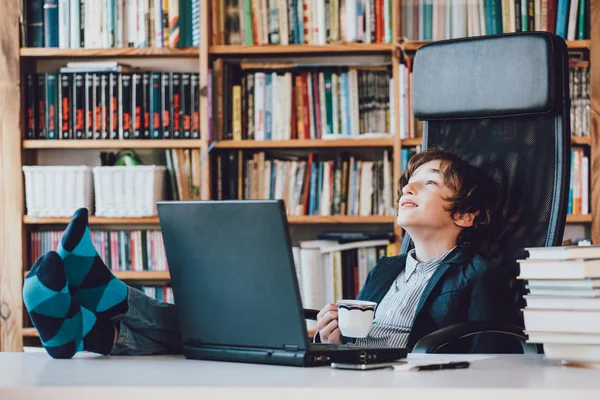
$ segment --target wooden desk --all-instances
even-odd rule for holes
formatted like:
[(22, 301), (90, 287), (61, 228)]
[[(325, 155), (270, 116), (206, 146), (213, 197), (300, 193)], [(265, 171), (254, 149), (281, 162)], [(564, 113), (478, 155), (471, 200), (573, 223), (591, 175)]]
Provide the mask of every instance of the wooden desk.
[(298, 398), (314, 400), (321, 399), (334, 400), (399, 399), (462, 399), (494, 400), (539, 399), (549, 400), (600, 399), (600, 370), (561, 366), (554, 362), (545, 361), (541, 356), (529, 356), (511, 355), (473, 362), (469, 369), (459, 370), (419, 372), (397, 372), (392, 370), (360, 371), (335, 370), (328, 367), (304, 368), (185, 360), (181, 357), (171, 356), (79, 358), (71, 360), (54, 360), (43, 353), (0, 353), (0, 399), (126, 400), (171, 400), (189, 398), (204, 400), (223, 398), (251, 398), (289, 400)]

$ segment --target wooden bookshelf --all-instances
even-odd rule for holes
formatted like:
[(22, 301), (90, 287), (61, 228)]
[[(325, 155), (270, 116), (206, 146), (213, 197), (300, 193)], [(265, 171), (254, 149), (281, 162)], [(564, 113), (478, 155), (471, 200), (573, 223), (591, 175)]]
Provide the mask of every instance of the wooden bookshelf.
[[(165, 282), (170, 280), (170, 273), (167, 271), (111, 271), (116, 277), (122, 280), (127, 281), (139, 281), (148, 282), (152, 281)], [(28, 271), (24, 271), (23, 277), (27, 276)]]
[[(586, 50), (591, 49), (591, 45), (592, 41), (590, 40), (575, 40), (571, 41), (565, 41), (569, 49), (578, 50)], [(431, 43), (427, 41), (404, 41), (403, 44), (406, 51), (410, 51), (412, 52), (417, 51), (421, 47), (426, 44)], [(395, 45), (399, 46), (400, 44)]]
[[(128, 218), (111, 218), (91, 216), (90, 215), (89, 220), (90, 225), (159, 225), (159, 217)], [(53, 224), (57, 225), (68, 224), (71, 218), (67, 217), (34, 217), (25, 215), (23, 218), (23, 223), (27, 225), (49, 225)]]
[(126, 149), (163, 149), (186, 148), (203, 148), (203, 140), (169, 140), (165, 139), (163, 140), (23, 140), (23, 149)]
[(393, 138), (384, 138), (382, 139), (346, 139), (316, 140), (312, 139), (286, 140), (266, 140), (262, 141), (248, 140), (224, 140), (216, 143), (215, 148), (222, 149), (259, 149), (282, 148), (348, 148), (357, 147), (361, 148), (376, 147), (392, 147), (394, 142)]
[(590, 223), (594, 220), (592, 214), (582, 215), (574, 215), (568, 214), (567, 217), (566, 222), (571, 224), (580, 223)]
[(418, 138), (402, 139), (401, 140), (401, 146), (404, 147), (409, 147), (418, 146), (422, 145), (422, 137), (416, 137)]
[(591, 145), (591, 138), (590, 136), (584, 137), (577, 137), (573, 136), (572, 138), (571, 136), (571, 144), (574, 145)]
[[(357, 224), (380, 223), (393, 223), (396, 217), (390, 216), (339, 216), (289, 216), (287, 221), (291, 224), (327, 224), (334, 223)], [(130, 218), (109, 218), (90, 216), (89, 221), (90, 225), (159, 225), (159, 217)], [(23, 216), (23, 223), (26, 225), (65, 225), (69, 223), (70, 217), (39, 217)]]
[(85, 48), (73, 49), (47, 48), (21, 48), (19, 52), (21, 58), (81, 58), (94, 58), (139, 57), (199, 57), (200, 52), (199, 48), (189, 47), (191, 48), (109, 48), (89, 49)]
[(209, 47), (209, 54), (215, 56), (229, 56), (266, 55), (299, 54), (308, 54), (312, 55), (325, 54), (337, 54), (349, 53), (356, 55), (361, 54), (386, 53), (390, 53), (393, 47), (391, 43), (366, 44), (358, 43), (344, 43), (342, 44), (314, 45), (266, 45), (254, 46), (232, 45), (213, 45)]
[(291, 224), (379, 224), (386, 223), (393, 224), (397, 218), (393, 216), (344, 216), (336, 215), (334, 216), (289, 216), (287, 221)]
[(39, 334), (36, 328), (32, 327), (24, 327), (26, 328), (22, 328), (22, 336), (25, 337), (39, 337)]

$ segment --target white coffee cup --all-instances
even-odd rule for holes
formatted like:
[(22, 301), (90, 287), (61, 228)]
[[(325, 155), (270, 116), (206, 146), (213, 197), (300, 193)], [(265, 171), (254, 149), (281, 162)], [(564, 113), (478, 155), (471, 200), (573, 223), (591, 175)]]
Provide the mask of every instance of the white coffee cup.
[(375, 310), (377, 305), (375, 302), (356, 300), (337, 300), (338, 310), (338, 326), (343, 336), (354, 338), (363, 338), (368, 335), (372, 328)]

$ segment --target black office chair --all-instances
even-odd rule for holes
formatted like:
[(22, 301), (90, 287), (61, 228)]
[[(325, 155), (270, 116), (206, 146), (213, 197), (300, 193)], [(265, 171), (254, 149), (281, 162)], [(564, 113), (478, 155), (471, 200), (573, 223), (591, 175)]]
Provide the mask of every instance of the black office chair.
[[(446, 41), (423, 46), (415, 55), (413, 75), (413, 109), (415, 117), (423, 121), (423, 149), (435, 147), (450, 151), (486, 170), (499, 186), (502, 225), (488, 257), (491, 268), (504, 268), (510, 278), (518, 326), (505, 326), (492, 322), (459, 324), (444, 328), (422, 338), (413, 348), (413, 352), (435, 352), (460, 339), (484, 332), (493, 332), (514, 337), (521, 341), (524, 352), (535, 352), (536, 347), (525, 343), (522, 320), (524, 283), (516, 279), (519, 270), (516, 260), (528, 256), (523, 248), (560, 245), (564, 234), (570, 176), (570, 112), (568, 50), (563, 38), (544, 32), (532, 32), (489, 36)], [(407, 233), (403, 240), (401, 253), (408, 251), (412, 244)]]
[[(441, 41), (426, 45), (418, 50), (414, 60), (412, 101), (414, 115), (423, 122), (423, 149), (435, 147), (450, 151), (471, 163), (485, 169), (499, 186), (502, 223), (493, 247), (487, 255), (491, 268), (504, 268), (508, 275), (514, 296), (515, 320), (521, 322), (509, 326), (492, 321), (479, 323), (463, 323), (447, 327), (427, 335), (417, 342), (412, 351), (434, 353), (464, 338), (485, 332), (511, 336), (519, 340), (525, 353), (536, 352), (536, 346), (525, 342), (521, 312), (524, 290), (523, 282), (515, 279), (518, 274), (517, 260), (526, 257), (525, 247), (561, 245), (566, 217), (570, 172), (570, 101), (568, 85), (568, 52), (564, 39), (546, 32), (530, 32)], [(406, 253), (412, 245), (409, 235), (405, 234), (400, 253)], [(306, 317), (316, 317), (314, 310), (306, 310)]]

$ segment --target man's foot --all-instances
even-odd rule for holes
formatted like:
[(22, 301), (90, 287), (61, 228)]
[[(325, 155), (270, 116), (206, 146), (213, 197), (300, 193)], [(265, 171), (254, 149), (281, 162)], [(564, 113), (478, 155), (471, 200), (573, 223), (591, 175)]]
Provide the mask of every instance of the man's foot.
[(23, 300), (32, 321), (39, 333), (42, 344), (49, 354), (54, 358), (71, 358), (76, 352), (84, 350), (102, 354), (109, 354), (114, 341), (114, 326), (108, 319), (98, 318), (91, 312), (82, 307), (76, 299), (71, 296), (67, 283), (63, 262), (56, 252), (50, 251), (38, 259), (26, 276), (23, 287)]
[(126, 284), (114, 276), (97, 253), (92, 242), (88, 224), (88, 209), (82, 208), (76, 211), (64, 234), (58, 247), (57, 252), (63, 260), (68, 284), (74, 296), (80, 304), (100, 317), (111, 318), (126, 312), (128, 308), (127, 297), (128, 288)]

